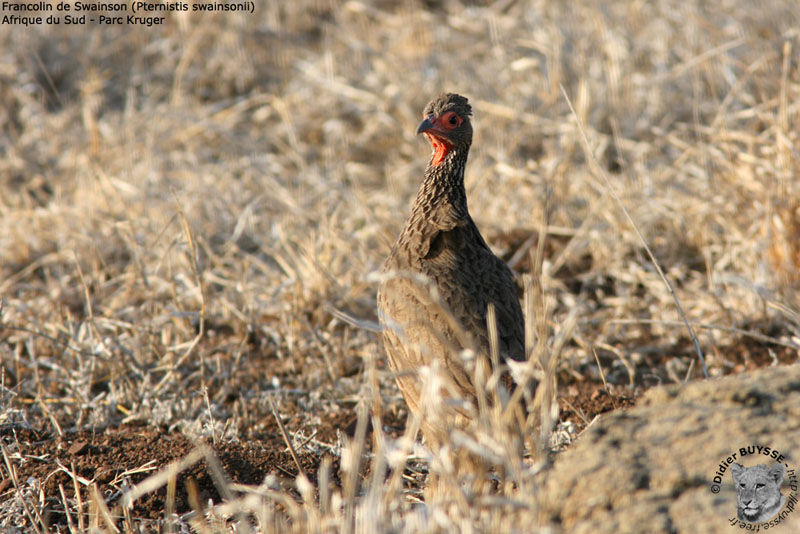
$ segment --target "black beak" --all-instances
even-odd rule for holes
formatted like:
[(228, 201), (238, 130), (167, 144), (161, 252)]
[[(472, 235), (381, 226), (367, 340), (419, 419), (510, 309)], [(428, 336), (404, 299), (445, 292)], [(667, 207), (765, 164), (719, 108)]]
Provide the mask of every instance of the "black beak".
[(427, 116), (420, 124), (415, 134), (419, 134), (427, 131), (433, 128), (432, 115)]

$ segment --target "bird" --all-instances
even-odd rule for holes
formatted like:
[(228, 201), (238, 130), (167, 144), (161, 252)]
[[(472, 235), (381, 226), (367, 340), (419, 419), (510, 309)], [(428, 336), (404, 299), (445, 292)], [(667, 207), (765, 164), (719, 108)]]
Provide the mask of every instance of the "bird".
[[(525, 361), (524, 319), (512, 271), (487, 245), (468, 210), (464, 174), (473, 136), (471, 105), (466, 97), (453, 93), (443, 93), (426, 105), (416, 134), (423, 134), (431, 144), (432, 153), (410, 213), (384, 264), (377, 294), (378, 312), (387, 361), (410, 412), (420, 417), (423, 439), (432, 450), (441, 447), (453, 429), (469, 424), (475, 412), (463, 403), (478, 407), (481, 384), (476, 384), (475, 362), (484, 362), (490, 374), (497, 365)], [(430, 413), (430, 389), (423, 386), (432, 367), (437, 367), (440, 384), (436, 392), (448, 400), (464, 401), (440, 403), (438, 413)], [(495, 309), (499, 355), (492, 366), (488, 320), (490, 305)], [(477, 357), (471, 360), (464, 357), (464, 349), (470, 349)], [(503, 382), (513, 389), (509, 373), (504, 373)]]

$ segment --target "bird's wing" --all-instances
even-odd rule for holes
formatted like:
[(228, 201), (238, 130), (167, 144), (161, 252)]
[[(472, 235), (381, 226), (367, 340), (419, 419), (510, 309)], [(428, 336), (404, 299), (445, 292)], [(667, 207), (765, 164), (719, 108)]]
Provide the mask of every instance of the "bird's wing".
[(497, 272), (496, 282), (491, 287), (490, 298), (495, 307), (500, 346), (500, 352), (513, 360), (522, 361), (526, 360), (525, 349), (524, 317), (511, 271), (499, 258), (493, 257), (497, 265)]
[(443, 205), (425, 210), (415, 211), (407, 223), (404, 233), (400, 239), (406, 241), (406, 246), (412, 249), (418, 258), (429, 258), (432, 252), (441, 241), (443, 236), (452, 232), (453, 230), (466, 227), (471, 222), (466, 211), (450, 205)]
[(469, 343), (449, 308), (424, 281), (400, 271), (382, 283), (378, 295), (378, 301), (385, 346), (390, 365), (397, 374), (397, 381), (413, 411), (417, 411), (422, 389), (421, 367), (439, 365), (442, 371), (438, 378), (445, 396), (450, 397), (473, 398), (475, 393), (469, 374), (461, 361), (460, 349)]
[(525, 360), (524, 341), (524, 319), (512, 272), (502, 260), (495, 256), (478, 232), (477, 228), (473, 224), (468, 227), (473, 234), (463, 238), (472, 245), (464, 262), (464, 272), (460, 272), (462, 289), (470, 298), (460, 300), (471, 303), (471, 308), (463, 310), (458, 316), (468, 330), (477, 334), (479, 347), (488, 352), (489, 346), (487, 317), (489, 304), (494, 304), (500, 353), (501, 359), (509, 358), (520, 361)]

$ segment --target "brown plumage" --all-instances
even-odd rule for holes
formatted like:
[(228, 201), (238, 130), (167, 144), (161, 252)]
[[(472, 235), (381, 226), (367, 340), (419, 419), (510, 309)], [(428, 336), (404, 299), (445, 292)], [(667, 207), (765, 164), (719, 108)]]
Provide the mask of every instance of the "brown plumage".
[[(479, 360), (489, 365), (489, 337), (487, 325), (487, 311), (490, 304), (495, 306), (501, 363), (511, 359), (521, 361), (525, 359), (523, 316), (511, 271), (488, 247), (468, 212), (464, 181), (464, 170), (472, 139), (471, 108), (466, 97), (447, 92), (427, 104), (417, 133), (424, 133), (433, 146), (433, 153), (409, 217), (384, 266), (384, 278), (378, 292), (378, 305), (385, 347), (390, 366), (397, 374), (397, 382), (411, 412), (419, 413), (425, 401), (420, 370), (425, 366), (439, 365), (444, 379), (441, 392), (446, 397), (459, 397), (477, 405), (474, 365), (467, 364), (460, 354), (461, 349), (474, 348)], [(432, 449), (440, 446), (454, 425), (459, 426), (469, 419), (468, 410), (454, 406), (449, 413), (423, 413), (422, 432)]]

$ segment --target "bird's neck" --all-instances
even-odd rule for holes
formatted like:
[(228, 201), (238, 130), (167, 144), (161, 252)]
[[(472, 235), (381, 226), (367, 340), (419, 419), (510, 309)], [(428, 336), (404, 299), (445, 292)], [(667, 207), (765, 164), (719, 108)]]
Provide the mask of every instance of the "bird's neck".
[(469, 148), (455, 147), (448, 154), (438, 165), (434, 165), (431, 159), (425, 171), (425, 176), (416, 198), (415, 206), (432, 208), (438, 208), (449, 205), (459, 212), (467, 213), (467, 205), (464, 181), (464, 174)]

